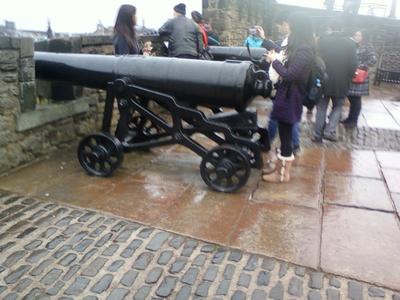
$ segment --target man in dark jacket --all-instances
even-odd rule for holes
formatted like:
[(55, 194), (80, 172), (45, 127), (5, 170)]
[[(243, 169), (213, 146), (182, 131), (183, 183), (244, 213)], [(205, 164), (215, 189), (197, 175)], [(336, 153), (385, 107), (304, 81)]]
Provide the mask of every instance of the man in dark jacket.
[[(317, 112), (314, 137), (314, 142), (322, 142), (322, 138), (332, 141), (337, 141), (336, 129), (340, 120), (344, 101), (350, 86), (351, 80), (354, 75), (357, 65), (356, 50), (355, 43), (350, 39), (344, 36), (341, 31), (341, 23), (338, 21), (332, 21), (327, 35), (323, 36), (319, 41), (319, 54), (326, 64), (326, 68), (329, 78), (325, 84), (325, 88), (324, 92), (325, 96), (317, 105)], [(333, 104), (333, 109), (329, 117), (329, 123), (326, 125), (326, 117), (328, 106), (331, 99)]]
[(180, 3), (174, 7), (174, 19), (169, 20), (159, 29), (159, 33), (162, 39), (168, 40), (169, 56), (173, 57), (195, 59), (199, 58), (199, 53), (200, 49), (203, 49), (202, 36), (198, 27), (191, 19), (186, 18), (186, 4)]

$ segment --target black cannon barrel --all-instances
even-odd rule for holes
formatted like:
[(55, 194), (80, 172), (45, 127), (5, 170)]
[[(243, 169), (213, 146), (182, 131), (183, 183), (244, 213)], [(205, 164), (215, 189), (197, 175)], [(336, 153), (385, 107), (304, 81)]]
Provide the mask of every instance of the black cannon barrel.
[(260, 73), (254, 70), (252, 63), (235, 61), (219, 62), (157, 57), (131, 56), (116, 56), (81, 54), (62, 54), (43, 52), (35, 52), (36, 77), (40, 79), (60, 80), (91, 88), (106, 89), (107, 83), (122, 78), (127, 78), (134, 84), (157, 91), (173, 95), (180, 101), (184, 101), (192, 104), (232, 108), (243, 110), (255, 96), (261, 95), (267, 96), (269, 92), (269, 85), (265, 77), (260, 79)]
[[(247, 47), (229, 47), (213, 46), (209, 47), (211, 53), (216, 61), (235, 60), (246, 61), (250, 61), (250, 56)], [(251, 57), (256, 60), (260, 60), (264, 57), (262, 56), (267, 53), (267, 50), (264, 48), (250, 48)]]

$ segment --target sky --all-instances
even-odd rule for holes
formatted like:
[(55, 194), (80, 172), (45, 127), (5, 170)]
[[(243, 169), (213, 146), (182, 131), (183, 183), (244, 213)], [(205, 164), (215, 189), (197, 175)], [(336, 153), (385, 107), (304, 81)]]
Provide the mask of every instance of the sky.
[(144, 18), (146, 27), (158, 29), (168, 18), (172, 18), (173, 7), (180, 2), (185, 2), (189, 13), (193, 10), (197, 10), (201, 12), (202, 4), (202, 0), (139, 0), (135, 1), (107, 0), (105, 1), (93, 0), (10, 0), (0, 0), (0, 23), (4, 24), (4, 20), (15, 21), (17, 29), (40, 30), (47, 31), (47, 20), (50, 20), (52, 29), (56, 32), (87, 33), (95, 31), (99, 20), (107, 27), (114, 25), (115, 19), (120, 5), (125, 4), (131, 4), (137, 7), (138, 24), (142, 25)]
[[(158, 29), (167, 19), (172, 17), (172, 8), (179, 2), (184, 2), (188, 6), (187, 11), (197, 10), (201, 12), (202, 0), (142, 0), (132, 1), (108, 0), (104, 1), (94, 0), (11, 0), (0, 0), (0, 24), (4, 24), (4, 20), (14, 21), (18, 29), (41, 30), (45, 31), (47, 28), (47, 20), (50, 20), (53, 31), (58, 32), (81, 33), (89, 33), (95, 31), (97, 23), (100, 21), (106, 26), (113, 26), (118, 9), (121, 4), (131, 3), (137, 7), (138, 20), (140, 25), (145, 21), (145, 25), (150, 28)], [(290, 4), (322, 8), (324, 0), (278, 0), (279, 3)], [(365, 0), (364, 3), (376, 3), (386, 5), (388, 8), (392, 0)], [(374, 12), (379, 16), (388, 15), (388, 10), (379, 9)], [(336, 0), (338, 9), (342, 6), (343, 0)], [(363, 6), (361, 13), (367, 13), (367, 8)], [(400, 4), (396, 15), (400, 18)]]

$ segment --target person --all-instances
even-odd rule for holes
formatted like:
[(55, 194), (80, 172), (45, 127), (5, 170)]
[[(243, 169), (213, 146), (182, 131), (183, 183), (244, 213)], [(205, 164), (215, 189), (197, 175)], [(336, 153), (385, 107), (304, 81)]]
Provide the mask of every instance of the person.
[(254, 26), (248, 29), (248, 35), (243, 44), (246, 48), (248, 46), (251, 48), (261, 48), (265, 39), (260, 36), (260, 31), (259, 26)]
[[(282, 39), (274, 43), (280, 45), (277, 51), (285, 51), (288, 45), (289, 27), (288, 19), (289, 15), (289, 11), (281, 11), (277, 16), (275, 20), (275, 24), (278, 29), (279, 33), (282, 35)], [(264, 158), (266, 164), (264, 165), (263, 174), (268, 174), (272, 172), (276, 169), (276, 157), (274, 152), (270, 150)], [(299, 123), (295, 123), (292, 129), (293, 153), (297, 156), (300, 152), (300, 128)], [(276, 119), (271, 114), (267, 125), (270, 142), (274, 140), (278, 129), (278, 123)], [(275, 48), (271, 45), (269, 45), (266, 42), (263, 46), (269, 50), (268, 48)], [(264, 31), (260, 32), (260, 36), (265, 39)]]
[(154, 56), (153, 49), (153, 45), (151, 41), (146, 41), (143, 46), (143, 55), (146, 56)]
[[(342, 26), (340, 20), (332, 20), (328, 27), (328, 33), (320, 37), (318, 45), (319, 53), (326, 65), (326, 71), (328, 75), (328, 79), (325, 83), (324, 92), (324, 97), (317, 103), (317, 110), (313, 141), (317, 143), (322, 143), (323, 138), (336, 143), (337, 139), (337, 127), (341, 117), (344, 101), (350, 86), (350, 83), (355, 71), (357, 62), (356, 59), (356, 50), (354, 42), (342, 34), (341, 30)], [(332, 99), (333, 108), (329, 118), (329, 123), (326, 125), (326, 118), (328, 106)]]
[(206, 48), (208, 47), (208, 36), (203, 16), (197, 11), (192, 11), (191, 16), (192, 16), (192, 20), (197, 24), (198, 24), (199, 28), (202, 38), (203, 43), (203, 47)]
[[(369, 95), (369, 75), (364, 82), (359, 84), (353, 83), (350, 84), (350, 88), (347, 95), (350, 102), (350, 108), (348, 117), (342, 122), (347, 128), (353, 128), (357, 127), (358, 120), (362, 107), (362, 96)], [(367, 71), (371, 67), (377, 62), (377, 58), (375, 52), (373, 48), (370, 44), (364, 42), (365, 38), (363, 32), (358, 31), (354, 34), (353, 39), (356, 44), (357, 64), (357, 68)]]
[(306, 88), (308, 79), (311, 72), (312, 63), (315, 53), (314, 41), (312, 24), (310, 19), (305, 13), (295, 13), (290, 16), (288, 20), (288, 42), (287, 47), (284, 51), (286, 58), (283, 63), (277, 59), (278, 53), (272, 50), (267, 53), (267, 60), (271, 65), (279, 74), (281, 79), (277, 86), (277, 89), (271, 116), (278, 122), (279, 134), (281, 145), (275, 170), (270, 174), (263, 175), (263, 180), (269, 182), (286, 182), (290, 181), (290, 169), (294, 159), (293, 150), (292, 133), (294, 124), (299, 123), (302, 115), (302, 101), (306, 94)]
[(168, 40), (168, 48), (170, 57), (193, 59), (199, 58), (199, 50), (203, 48), (202, 36), (198, 26), (194, 21), (187, 18), (186, 16), (186, 4), (180, 3), (174, 7), (174, 18), (166, 22), (159, 30), (160, 37), (163, 39)]
[[(258, 26), (260, 25), (255, 25), (253, 28), (254, 31), (255, 29), (255, 35), (262, 40), (261, 44), (259, 46), (257, 45), (257, 47), (260, 47), (267, 49), (268, 51), (275, 50), (280, 51), (281, 47), (279, 46), (274, 42), (270, 39), (266, 38), (265, 32), (263, 28), (264, 27)], [(245, 40), (244, 45), (245, 46), (247, 47), (247, 43)], [(251, 47), (250, 43), (249, 46), (250, 47)], [(256, 47), (256, 46), (254, 46), (252, 47)]]
[(191, 15), (194, 22), (198, 24), (203, 37), (203, 41), (204, 47), (211, 46), (221, 46), (220, 40), (217, 34), (213, 29), (210, 23), (206, 21), (204, 17), (200, 12), (196, 11), (192, 11)]
[(114, 43), (114, 51), (116, 55), (135, 55), (140, 54), (140, 48), (136, 37), (136, 33), (135, 29), (137, 17), (136, 16), (136, 8), (131, 5), (122, 5), (119, 10), (114, 28), (113, 45)]

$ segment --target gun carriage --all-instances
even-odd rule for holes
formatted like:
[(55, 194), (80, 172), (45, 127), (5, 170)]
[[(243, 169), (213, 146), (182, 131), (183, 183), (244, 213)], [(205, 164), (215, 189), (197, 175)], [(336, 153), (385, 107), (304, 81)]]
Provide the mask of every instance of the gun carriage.
[[(36, 75), (38, 79), (67, 81), (80, 86), (105, 90), (107, 92), (101, 133), (90, 135), (81, 141), (78, 148), (78, 158), (81, 165), (89, 174), (99, 176), (109, 176), (121, 165), (124, 153), (173, 144), (181, 144), (202, 157), (200, 172), (205, 183), (214, 190), (224, 192), (235, 192), (247, 182), (252, 168), (262, 168), (261, 151), (269, 149), (268, 131), (258, 126), (256, 112), (247, 108), (255, 96), (267, 97), (272, 89), (266, 73), (260, 70), (251, 62), (229, 61), (221, 62), (192, 60), (158, 57), (126, 56), (117, 57), (113, 56), (81, 54), (63, 54), (36, 52), (34, 57), (36, 66)], [(193, 137), (199, 133), (219, 145), (209, 150)], [(113, 110), (117, 105), (120, 115), (115, 133), (111, 133)], [(220, 108), (228, 108), (227, 112), (222, 112)], [(150, 100), (155, 106), (148, 105)]]

